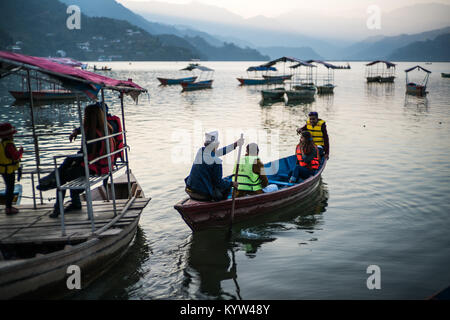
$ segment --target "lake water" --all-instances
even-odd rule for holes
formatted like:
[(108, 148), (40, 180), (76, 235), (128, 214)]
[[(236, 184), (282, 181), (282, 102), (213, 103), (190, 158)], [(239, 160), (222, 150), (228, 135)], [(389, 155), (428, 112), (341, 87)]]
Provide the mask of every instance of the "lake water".
[[(146, 195), (153, 198), (143, 212), (137, 236), (127, 255), (104, 276), (75, 297), (79, 299), (324, 299), (423, 299), (450, 285), (450, 99), (450, 79), (441, 78), (440, 72), (450, 72), (450, 63), (421, 64), (432, 71), (427, 98), (405, 96), (405, 69), (417, 63), (398, 63), (395, 84), (365, 84), (363, 62), (351, 63), (352, 69), (335, 71), (335, 95), (317, 96), (312, 103), (289, 105), (281, 102), (270, 105), (260, 105), (262, 87), (241, 87), (235, 77), (244, 76), (246, 67), (260, 63), (238, 62), (204, 62), (215, 70), (213, 90), (181, 93), (181, 86), (160, 87), (156, 77), (178, 77), (178, 70), (186, 66), (186, 62), (112, 62), (107, 64), (114, 69), (106, 75), (123, 79), (131, 78), (149, 91), (150, 97), (142, 95), (137, 106), (127, 97), (126, 115), (131, 166)], [(298, 140), (295, 129), (303, 124), (313, 109), (326, 121), (330, 138), (330, 160), (322, 176), (320, 187), (309, 199), (287, 210), (237, 226), (229, 242), (223, 231), (209, 231), (193, 234), (173, 206), (185, 197), (184, 178), (188, 175), (195, 152), (201, 146), (204, 131), (219, 130), (222, 146), (234, 142), (243, 131), (246, 142), (259, 142), (263, 162), (293, 154)], [(78, 122), (77, 108), (72, 105), (36, 107), (35, 116), (40, 132), (70, 132)], [(11, 121), (24, 135), (31, 132), (29, 106), (13, 106), (7, 90), (18, 83), (4, 78), (0, 83), (0, 122)], [(366, 284), (369, 265), (378, 265), (381, 271), (381, 290), (369, 290)], [(49, 148), (69, 145), (68, 135), (44, 139), (40, 144)], [(232, 152), (224, 157), (224, 174), (229, 175), (238, 152)], [(121, 113), (117, 95), (108, 94), (106, 98), (112, 113)], [(16, 144), (23, 144), (28, 152), (24, 163), (29, 163), (33, 148), (29, 140), (22, 138)], [(30, 179), (23, 179), (24, 195), (31, 195)], [(43, 162), (49, 162), (53, 153), (49, 149), (41, 154)], [(55, 197), (53, 192), (45, 192), (45, 198)]]

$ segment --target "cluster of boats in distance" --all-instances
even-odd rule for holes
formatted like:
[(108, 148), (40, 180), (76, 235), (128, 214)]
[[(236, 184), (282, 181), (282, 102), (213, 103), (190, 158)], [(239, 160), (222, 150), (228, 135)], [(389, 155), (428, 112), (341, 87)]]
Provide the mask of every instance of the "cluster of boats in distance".
[[(336, 86), (334, 82), (334, 71), (341, 69), (351, 69), (349, 63), (340, 66), (319, 60), (302, 60), (292, 57), (283, 56), (260, 65), (247, 67), (246, 76), (237, 77), (240, 86), (267, 86), (260, 90), (262, 98), (262, 103), (283, 101), (286, 97), (288, 103), (294, 101), (312, 102), (316, 94), (320, 95), (333, 94)], [(212, 89), (214, 70), (208, 67), (201, 65), (196, 61), (192, 61), (188, 66), (180, 70), (184, 75), (175, 78), (157, 77), (161, 86), (181, 85), (182, 92), (208, 89)], [(365, 76), (367, 83), (394, 83), (396, 76), (396, 64), (389, 61), (376, 60), (366, 64)], [(406, 70), (406, 93), (421, 96), (426, 95), (429, 76), (432, 72), (418, 65)], [(75, 100), (75, 94), (69, 90), (54, 85), (41, 87), (38, 80), (37, 90), (33, 90), (33, 99), (42, 102), (53, 100)], [(96, 72), (111, 71), (111, 67), (103, 66), (99, 68), (95, 65), (91, 67), (84, 63), (68, 58), (46, 58), (50, 61), (84, 70), (91, 69)], [(22, 90), (11, 90), (11, 94), (18, 102), (29, 99), (29, 95), (22, 80)], [(408, 73), (417, 70), (426, 73), (422, 80), (414, 82), (409, 80)], [(442, 78), (450, 78), (450, 73), (441, 73)], [(284, 70), (279, 71), (281, 63)]]

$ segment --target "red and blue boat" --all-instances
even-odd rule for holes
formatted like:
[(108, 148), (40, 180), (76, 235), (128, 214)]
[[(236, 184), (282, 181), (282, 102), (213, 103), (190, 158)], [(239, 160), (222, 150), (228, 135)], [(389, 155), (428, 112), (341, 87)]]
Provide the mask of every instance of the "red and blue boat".
[(199, 80), (200, 81), (186, 82), (181, 82), (182, 89), (183, 93), (185, 91), (191, 91), (205, 89), (211, 89), (213, 81), (212, 77), (214, 73), (214, 70), (210, 68), (196, 64), (190, 64), (189, 66), (181, 70), (186, 70), (191, 71), (198, 70), (200, 71), (200, 75), (199, 75), (197, 80)]
[[(316, 190), (320, 183), (321, 175), (326, 165), (327, 160), (325, 158), (321, 160), (321, 164), (316, 174), (301, 182), (294, 184), (288, 182), (291, 173), (296, 165), (296, 156), (294, 155), (265, 164), (265, 170), (270, 184), (275, 184), (279, 187), (277, 191), (250, 196), (240, 197), (235, 199), (235, 209), (233, 222), (237, 223), (263, 215), (269, 214), (280, 209), (294, 204), (304, 199), (310, 195)], [(188, 198), (179, 202), (174, 206), (183, 219), (193, 232), (213, 228), (222, 228), (230, 226), (232, 202), (231, 196), (226, 200), (214, 202), (198, 201)], [(228, 176), (227, 179), (232, 179), (232, 176)]]
[[(427, 94), (427, 85), (431, 71), (428, 70), (418, 65), (417, 65), (413, 67), (406, 70), (405, 69), (406, 77), (406, 93), (419, 96), (423, 96)], [(408, 74), (414, 70), (421, 71), (425, 72), (425, 75), (423, 79), (420, 83), (409, 81)]]
[[(249, 77), (247, 78), (237, 78), (241, 85), (262, 85), (272, 83), (274, 82), (270, 82), (270, 79), (266, 78), (268, 72), (272, 71), (276, 71), (278, 70), (274, 67), (267, 66), (261, 65), (263, 66), (254, 66), (250, 67), (246, 70)], [(249, 72), (255, 72), (254, 77), (250, 77)], [(258, 76), (258, 73), (265, 73), (264, 75)]]

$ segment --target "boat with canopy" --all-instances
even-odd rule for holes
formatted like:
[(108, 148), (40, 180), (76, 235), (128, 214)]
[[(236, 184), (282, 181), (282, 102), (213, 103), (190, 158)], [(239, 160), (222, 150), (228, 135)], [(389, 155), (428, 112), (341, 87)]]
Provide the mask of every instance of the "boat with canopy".
[[(316, 68), (316, 65), (303, 61), (300, 61), (289, 68), (295, 70), (293, 80), (289, 84), (289, 90), (286, 90), (286, 95), (289, 102), (300, 100), (311, 100), (314, 96), (316, 92), (316, 87), (314, 83), (313, 74), (313, 69)], [(302, 73), (303, 68), (306, 72)]]
[(187, 71), (199, 70), (200, 74), (196, 80), (192, 82), (181, 82), (182, 91), (191, 91), (205, 89), (211, 89), (213, 80), (212, 78), (214, 73), (213, 69), (197, 64), (192, 64), (181, 70), (189, 70)]
[[(431, 71), (428, 70), (418, 65), (417, 65), (413, 67), (405, 70), (406, 76), (406, 93), (415, 95), (419, 96), (423, 96), (427, 94), (427, 85)], [(410, 81), (410, 78), (409, 73), (413, 71), (421, 71), (425, 73), (424, 77), (423, 78), (419, 83), (419, 81), (415, 82)]]
[(392, 63), (392, 62), (380, 60), (376, 60), (366, 64), (366, 79), (368, 83), (373, 82), (385, 83), (388, 82), (394, 82), (396, 69), (396, 64)]
[(178, 85), (184, 82), (194, 82), (197, 78), (198, 77), (194, 75), (190, 75), (189, 72), (190, 71), (192, 72), (194, 69), (190, 66), (193, 64), (191, 64), (187, 67), (179, 70), (183, 72), (187, 72), (188, 74), (183, 77), (177, 78), (167, 78), (157, 77), (158, 81), (163, 85)]
[[(15, 140), (32, 139), (34, 146), (32, 161), (27, 161), (22, 171), (23, 176), (30, 176), (33, 202), (17, 206), (19, 213), (13, 216), (0, 215), (0, 299), (7, 299), (19, 297), (34, 297), (44, 292), (48, 298), (54, 297), (61, 298), (74, 292), (67, 287), (68, 269), (75, 264), (80, 270), (81, 282), (84, 288), (104, 273), (124, 255), (135, 235), (141, 214), (149, 201), (130, 169), (124, 107), (124, 96), (130, 96), (136, 103), (139, 95), (147, 91), (129, 79), (119, 80), (57, 63), (44, 58), (29, 56), (10, 52), (0, 51), (0, 78), (17, 75), (25, 77), (29, 95), (31, 134), (15, 134)], [(40, 78), (57, 82), (61, 86), (77, 94), (77, 108), (81, 131), (80, 147), (45, 147), (40, 145), (40, 141), (56, 135), (68, 135), (68, 132), (51, 132), (42, 129), (35, 121), (32, 81)], [(81, 157), (84, 163), (92, 164), (107, 158), (109, 173), (102, 175), (90, 175), (88, 166), (85, 166), (85, 175), (62, 185), (57, 168), (62, 159), (68, 156)], [(88, 99), (96, 101), (100, 95), (100, 106), (103, 110), (104, 118), (104, 136), (98, 139), (86, 140), (83, 127), (83, 109), (80, 97), (84, 95)], [(35, 179), (56, 170), (56, 188), (59, 199), (60, 220), (55, 220), (49, 217), (54, 208), (54, 204), (45, 202), (41, 189), (36, 195)], [(122, 130), (110, 135), (107, 126), (107, 115), (105, 103), (105, 89), (119, 94), (121, 114)], [(62, 201), (62, 190), (82, 190), (84, 195), (81, 209), (72, 210), (69, 215), (64, 215), (68, 204)], [(105, 140), (106, 150), (105, 154), (94, 159), (88, 159), (87, 145)], [(123, 136), (123, 147), (116, 150), (111, 150), (110, 139), (119, 135)], [(111, 157), (118, 153), (124, 153), (123, 160), (112, 163)], [(48, 162), (40, 156), (43, 152), (52, 156)]]
[(318, 74), (319, 67), (315, 68), (316, 74), (315, 72), (314, 83), (317, 89), (317, 94), (330, 94), (334, 92), (335, 85), (334, 84), (334, 70), (339, 68), (338, 67), (330, 63), (319, 60), (308, 60), (307, 63), (313, 64), (317, 66), (322, 66), (326, 68), (326, 73), (322, 73)]
[[(276, 72), (278, 70), (274, 67), (260, 65), (262, 66), (252, 66), (247, 69), (247, 73), (248, 77), (246, 78), (240, 77), (242, 78), (237, 78), (241, 85), (261, 85), (273, 83), (267, 78), (263, 76), (267, 76), (270, 71)], [(252, 78), (249, 74), (249, 72), (254, 72), (254, 76)], [(262, 74), (259, 77), (258, 74)]]

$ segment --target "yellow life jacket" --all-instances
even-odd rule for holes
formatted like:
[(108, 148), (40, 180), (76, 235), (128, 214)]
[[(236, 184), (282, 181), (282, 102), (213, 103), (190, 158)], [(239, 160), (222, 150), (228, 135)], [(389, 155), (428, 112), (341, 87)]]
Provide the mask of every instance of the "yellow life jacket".
[(13, 143), (13, 141), (11, 140), (6, 140), (6, 139), (1, 141), (0, 146), (0, 174), (10, 174), (18, 170), (21, 161), (17, 160), (16, 161), (11, 159), (6, 156), (6, 147), (9, 143)]
[(307, 130), (311, 133), (313, 140), (313, 141), (315, 144), (316, 145), (324, 146), (324, 140), (322, 130), (321, 128), (323, 123), (326, 121), (319, 119), (316, 125), (314, 126), (313, 127), (308, 119), (307, 122)]
[[(262, 189), (261, 180), (259, 175), (253, 172), (253, 164), (257, 163), (258, 157), (256, 156), (244, 156), (241, 160), (239, 164), (239, 171), (237, 177), (237, 181), (239, 185), (237, 190), (248, 191), (257, 191)], [(235, 166), (233, 174), (236, 175), (236, 168)]]

